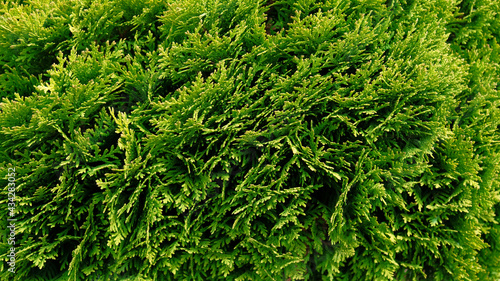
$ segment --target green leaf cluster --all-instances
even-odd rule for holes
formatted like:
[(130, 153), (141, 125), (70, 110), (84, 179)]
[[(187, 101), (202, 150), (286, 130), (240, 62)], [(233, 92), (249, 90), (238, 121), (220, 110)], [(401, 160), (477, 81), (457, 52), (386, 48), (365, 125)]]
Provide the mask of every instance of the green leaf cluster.
[[(0, 265), (0, 279), (31, 280), (87, 280), (101, 275), (110, 280), (492, 280), (500, 279), (500, 165), (500, 55), (500, 5), (494, 0), (380, 0), (267, 1), (241, 0), (117, 1), (0, 1), (0, 168), (0, 205), (7, 206), (7, 167), (16, 167), (16, 275), (7, 271), (7, 262)], [(0, 257), (7, 260), (7, 239), (0, 241)], [(7, 207), (0, 209), (1, 218), (8, 218)], [(7, 219), (0, 220), (0, 225), (6, 230)]]

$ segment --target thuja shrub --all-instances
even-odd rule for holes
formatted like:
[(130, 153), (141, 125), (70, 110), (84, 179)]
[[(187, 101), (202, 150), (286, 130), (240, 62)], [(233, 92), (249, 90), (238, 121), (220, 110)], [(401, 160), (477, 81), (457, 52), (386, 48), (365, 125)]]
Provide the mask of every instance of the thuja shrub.
[[(0, 104), (1, 226), (6, 230), (11, 214), (7, 203), (15, 202), (15, 274), (7, 262), (0, 264), (2, 280), (210, 280), (498, 280), (500, 276), (500, 182), (498, 177), (500, 156), (499, 32), (500, 6), (495, 0), (469, 1), (438, 0), (424, 1), (312, 1), (196, 0), (165, 1), (32, 1), (0, 1), (0, 90), (3, 98)], [(2, 260), (10, 261), (9, 231), (0, 243)], [(8, 198), (9, 168), (15, 168), (15, 201)]]

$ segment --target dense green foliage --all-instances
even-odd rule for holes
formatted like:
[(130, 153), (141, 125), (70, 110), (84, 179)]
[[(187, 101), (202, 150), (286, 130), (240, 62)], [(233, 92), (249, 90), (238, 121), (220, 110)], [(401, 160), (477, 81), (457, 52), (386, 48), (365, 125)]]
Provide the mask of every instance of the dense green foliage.
[(0, 280), (89, 280), (99, 275), (109, 280), (496, 280), (500, 279), (500, 131), (500, 45), (500, 2), (493, 0), (334, 0), (314, 1), (194, 0), (34, 1), (0, 1), (0, 181), (1, 227), (7, 229), (7, 167), (16, 168), (16, 274), (7, 271), (7, 234), (0, 244)]

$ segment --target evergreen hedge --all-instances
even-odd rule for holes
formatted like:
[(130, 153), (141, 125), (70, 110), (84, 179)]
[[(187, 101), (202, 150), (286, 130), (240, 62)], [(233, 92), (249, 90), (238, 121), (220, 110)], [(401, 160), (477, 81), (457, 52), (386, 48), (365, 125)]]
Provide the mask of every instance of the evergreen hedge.
[[(500, 165), (500, 55), (500, 3), (495, 0), (297, 0), (262, 1), (246, 0), (144, 0), (76, 1), (0, 1), (0, 154), (1, 176), (0, 209), (2, 230), (8, 226), (8, 168), (16, 168), (16, 274), (9, 272), (7, 262), (0, 264), (1, 280), (118, 280), (500, 280)], [(0, 244), (0, 257), (6, 261), (9, 245), (6, 232)]]

